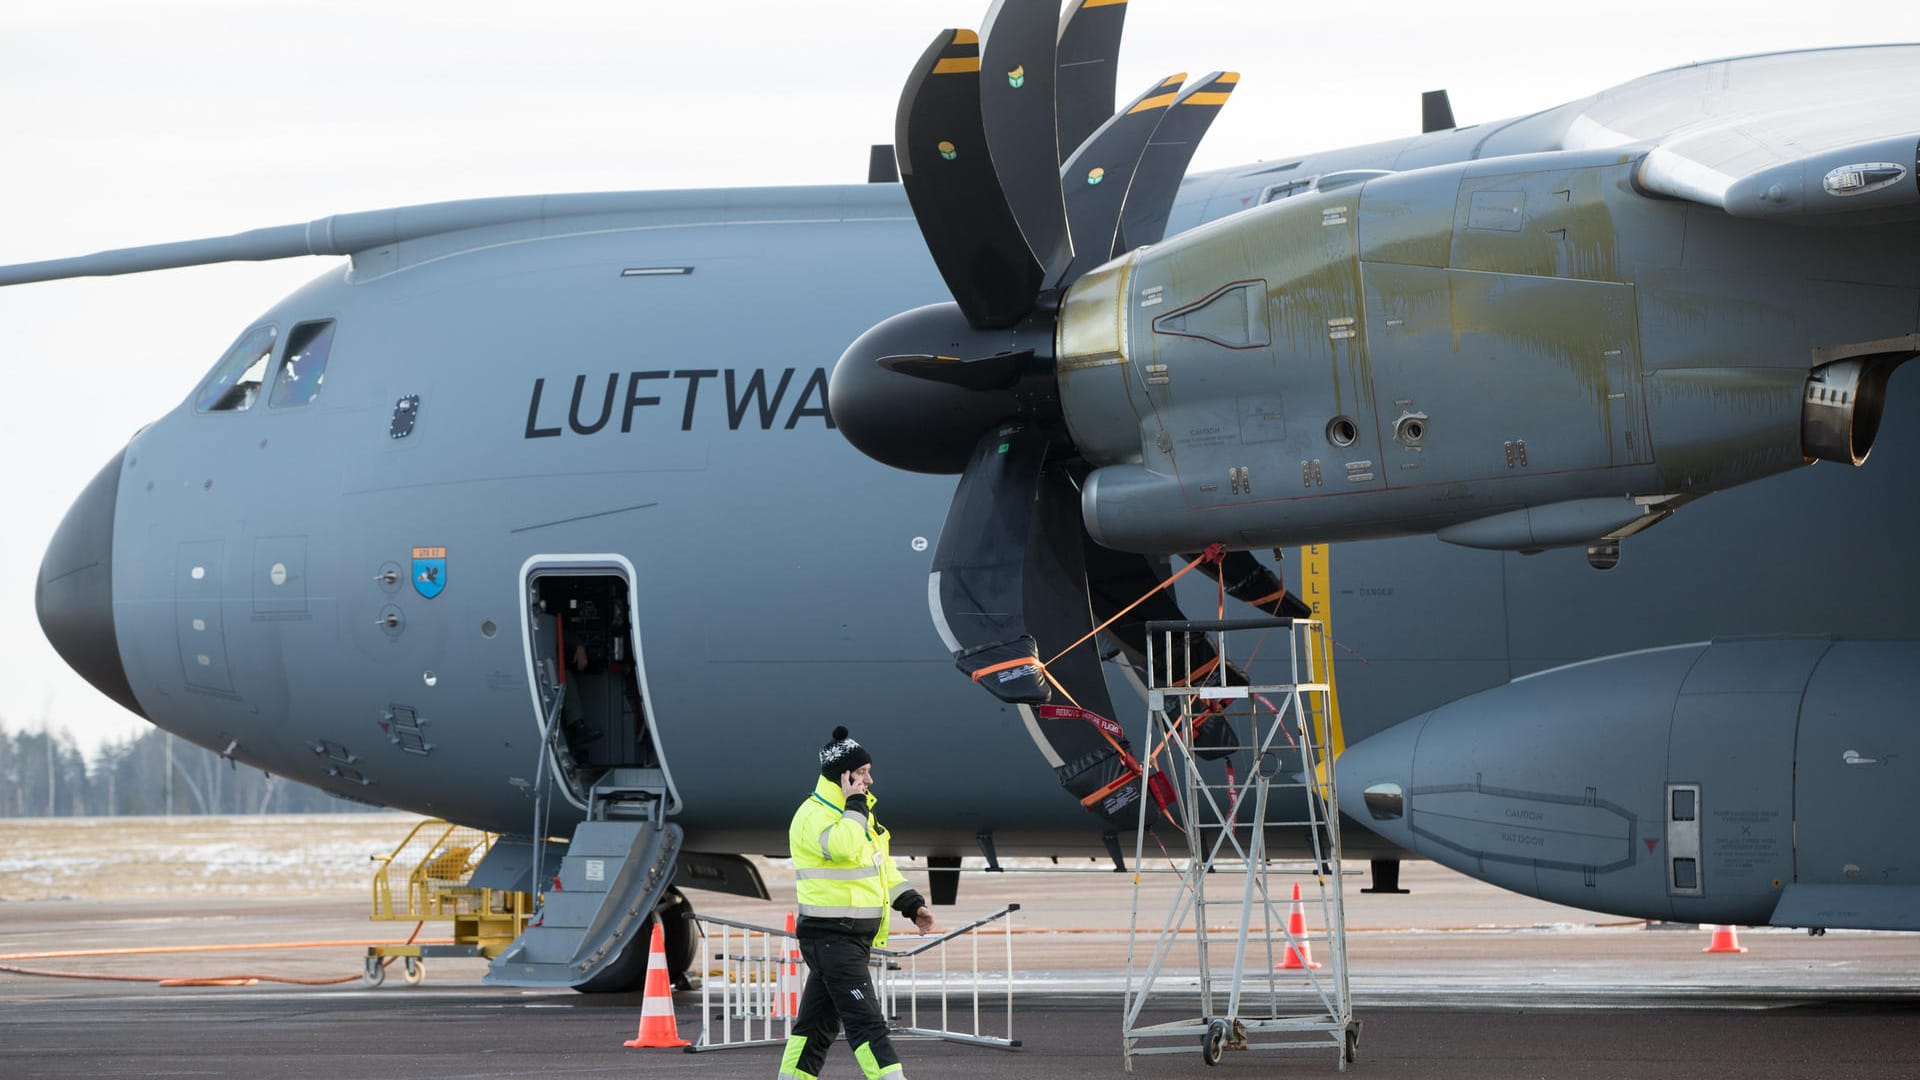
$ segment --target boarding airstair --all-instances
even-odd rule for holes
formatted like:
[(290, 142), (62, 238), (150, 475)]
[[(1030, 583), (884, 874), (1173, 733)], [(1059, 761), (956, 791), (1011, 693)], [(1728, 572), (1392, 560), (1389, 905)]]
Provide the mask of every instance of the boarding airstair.
[[(1339, 822), (1331, 750), (1339, 744), (1331, 688), (1330, 643), (1319, 621), (1263, 618), (1243, 620), (1155, 622), (1148, 624), (1148, 736), (1134, 865), (1143, 866), (1150, 832), (1186, 850), (1174, 859), (1182, 884), (1165, 916), (1141, 910), (1141, 874), (1135, 872), (1122, 1051), (1129, 1073), (1138, 1055), (1200, 1052), (1210, 1066), (1229, 1050), (1331, 1049), (1343, 1071), (1357, 1051), (1359, 1027), (1353, 1017), (1347, 970)], [(1230, 645), (1246, 643), (1233, 658), (1250, 669), (1286, 673), (1285, 681), (1231, 686)], [(1268, 840), (1304, 836), (1313, 858), (1291, 862), (1270, 857)], [(1187, 643), (1210, 633), (1221, 662), (1196, 673)], [(1190, 1011), (1197, 988), (1198, 1015), (1147, 1024), (1145, 1015)], [(1287, 884), (1309, 886), (1311, 903), (1297, 903)], [(1317, 911), (1318, 930), (1306, 928), (1306, 906)], [(1251, 669), (1255, 651), (1265, 654), (1260, 669)]]
[[(626, 955), (630, 962), (646, 948), (643, 935), (672, 880), (684, 837), (680, 826), (666, 820), (665, 779), (660, 769), (611, 768), (588, 780), (570, 764), (559, 727), (564, 688), (555, 695), (547, 717), (534, 795), (534, 817), (531, 874), (537, 906), (524, 932), (493, 961), (483, 981), (494, 985), (589, 988)], [(558, 783), (583, 792), (588, 816), (575, 827), (557, 872), (547, 877), (547, 820)]]

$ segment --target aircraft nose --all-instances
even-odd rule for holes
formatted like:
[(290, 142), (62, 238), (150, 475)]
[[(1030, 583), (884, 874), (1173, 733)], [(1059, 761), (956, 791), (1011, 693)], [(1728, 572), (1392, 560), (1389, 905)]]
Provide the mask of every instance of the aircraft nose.
[(145, 718), (128, 681), (117, 643), (112, 606), (112, 555), (116, 497), (125, 453), (124, 448), (95, 476), (72, 505), (56, 531), (43, 558), (36, 588), (36, 609), (44, 634), (65, 662), (93, 686), (129, 710)]

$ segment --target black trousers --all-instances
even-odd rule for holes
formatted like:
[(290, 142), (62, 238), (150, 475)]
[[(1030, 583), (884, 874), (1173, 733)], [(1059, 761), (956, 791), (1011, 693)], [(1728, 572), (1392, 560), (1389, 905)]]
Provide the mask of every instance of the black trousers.
[(844, 1022), (848, 1041), (866, 1077), (872, 1080), (901, 1073), (899, 1060), (888, 1036), (886, 1019), (869, 977), (870, 944), (867, 940), (843, 934), (823, 934), (800, 937), (799, 947), (810, 973), (799, 1004), (785, 1065), (795, 1065), (800, 1075), (818, 1077), (829, 1048)]

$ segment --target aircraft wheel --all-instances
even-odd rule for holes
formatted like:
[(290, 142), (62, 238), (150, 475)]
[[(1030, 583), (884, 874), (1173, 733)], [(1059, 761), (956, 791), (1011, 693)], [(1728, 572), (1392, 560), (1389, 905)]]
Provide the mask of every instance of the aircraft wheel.
[(418, 957), (409, 956), (403, 958), (403, 977), (406, 984), (410, 986), (417, 986), (423, 983), (426, 975), (424, 960)]
[[(690, 988), (684, 973), (693, 965), (698, 942), (691, 921), (683, 916), (692, 906), (678, 890), (669, 888), (655, 908), (653, 918), (661, 924), (671, 981), (678, 990)], [(652, 931), (651, 926), (643, 926), (625, 950), (601, 972), (573, 989), (582, 993), (611, 993), (636, 992), (644, 988)]]
[(643, 989), (648, 963), (651, 933), (651, 927), (643, 927), (632, 942), (605, 968), (585, 982), (573, 987), (577, 992), (593, 994), (598, 993), (622, 993)]
[(365, 960), (362, 979), (364, 985), (370, 988), (377, 988), (385, 982), (385, 969), (381, 957), (374, 955), (368, 955)]
[(1220, 1062), (1225, 1044), (1228, 1028), (1227, 1022), (1222, 1019), (1216, 1019), (1209, 1022), (1202, 1044), (1203, 1061), (1209, 1066), (1216, 1066)]
[(669, 888), (654, 911), (663, 928), (664, 945), (671, 984), (675, 990), (689, 990), (698, 986), (690, 978), (695, 961), (698, 944), (696, 929), (690, 915), (693, 909), (691, 904), (679, 890)]

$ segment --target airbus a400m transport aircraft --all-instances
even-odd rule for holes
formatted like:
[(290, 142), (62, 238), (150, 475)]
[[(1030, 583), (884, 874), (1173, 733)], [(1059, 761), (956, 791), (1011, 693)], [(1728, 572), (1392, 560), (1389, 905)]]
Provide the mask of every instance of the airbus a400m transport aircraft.
[[(544, 919), (493, 966), (493, 981), (592, 989), (630, 984), (644, 960), (637, 927), (686, 888), (764, 891), (741, 852), (781, 852), (793, 791), (767, 782), (847, 716), (911, 778), (887, 802), (904, 847), (945, 871), (967, 852), (1105, 856), (1138, 811), (1123, 798), (1081, 804), (1121, 769), (1114, 747), (1056, 699), (1129, 722), (1145, 619), (1178, 613), (1168, 592), (1063, 657), (1050, 659), (1197, 553), (1236, 599), (1288, 612), (1268, 548), (1334, 541), (1347, 751), (1338, 764), (1352, 850), (1389, 862), (1407, 851), (1557, 902), (1632, 916), (1819, 927), (1920, 928), (1920, 850), (1911, 803), (1920, 645), (1911, 635), (1917, 392), (1893, 370), (1920, 350), (1920, 46), (1764, 55), (1676, 68), (1532, 116), (1459, 127), (1437, 97), (1417, 137), (1185, 176), (1195, 143), (1238, 84), (1235, 73), (1160, 78), (1114, 107), (1123, 1), (999, 0), (979, 29), (939, 31), (905, 82), (895, 135), (900, 184), (508, 197), (349, 214), (226, 237), (0, 268), (0, 284), (318, 253), (349, 258), (245, 327), (198, 387), (130, 441), (80, 494), (45, 555), (37, 599), (45, 633), (71, 666), (129, 710), (221, 754), (344, 796), (514, 834), (481, 872), (498, 885), (559, 873)], [(533, 845), (536, 817), (604, 870), (598, 881)]]

